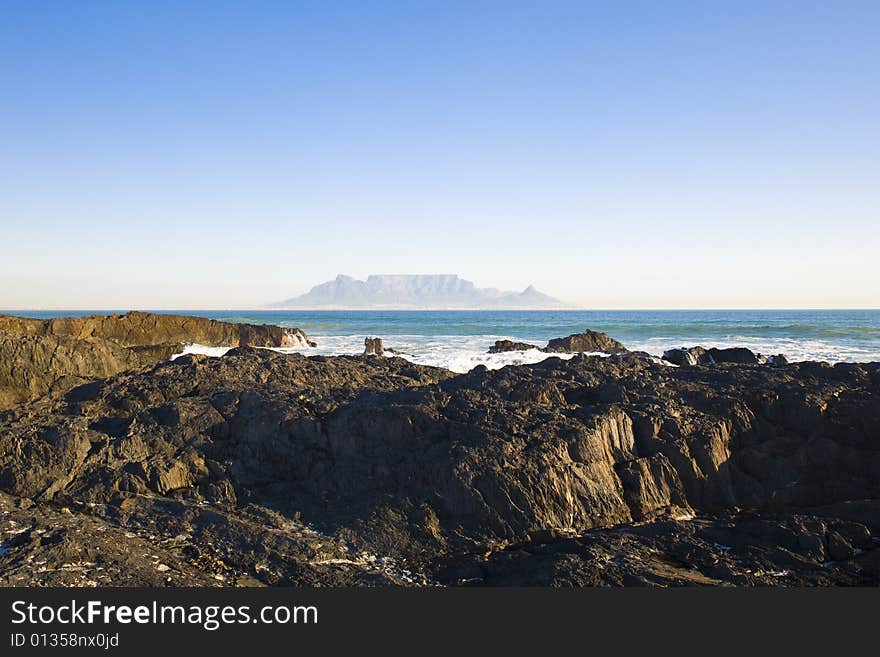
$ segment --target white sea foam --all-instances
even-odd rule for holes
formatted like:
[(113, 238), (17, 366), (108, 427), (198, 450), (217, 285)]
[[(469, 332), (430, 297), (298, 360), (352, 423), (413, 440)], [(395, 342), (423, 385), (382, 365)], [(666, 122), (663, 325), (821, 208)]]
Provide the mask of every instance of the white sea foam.
[(880, 360), (880, 351), (843, 343), (811, 339), (774, 338), (732, 335), (723, 339), (713, 338), (654, 338), (636, 342), (625, 342), (626, 346), (632, 350), (640, 350), (659, 356), (666, 350), (681, 347), (702, 346), (706, 348), (714, 347), (718, 348), (745, 347), (768, 356), (782, 353), (790, 361), (826, 361), (830, 363), (843, 362), (868, 362)]
[[(388, 357), (398, 356), (416, 364), (440, 367), (459, 373), (465, 373), (481, 364), (490, 369), (499, 369), (508, 365), (532, 364), (553, 357), (569, 360), (574, 354), (549, 354), (536, 349), (489, 354), (488, 347), (499, 337), (489, 336), (436, 336), (428, 338), (421, 336), (396, 336), (385, 340), (386, 347), (393, 348), (397, 353), (385, 352)], [(320, 336), (315, 338), (318, 343), (317, 347), (304, 346), (271, 348), (281, 353), (300, 353), (306, 355), (358, 355), (364, 352), (363, 336)], [(199, 344), (188, 344), (181, 353), (172, 356), (172, 360), (186, 354), (200, 354), (215, 357), (223, 356), (232, 347), (212, 347)]]
[(285, 328), (284, 333), (285, 340), (289, 342), (294, 346), (298, 348), (309, 348), (308, 342), (301, 333)]
[(233, 347), (213, 347), (194, 343), (196, 344), (187, 344), (182, 352), (171, 356), (171, 360), (174, 360), (181, 356), (188, 354), (200, 354), (215, 357), (221, 357)]
[(498, 369), (510, 365), (520, 365), (537, 363), (552, 357), (557, 357), (567, 360), (574, 354), (549, 354), (536, 349), (521, 351), (514, 351), (495, 354), (488, 354), (485, 349), (481, 352), (446, 350), (434, 350), (430, 352), (421, 354), (398, 354), (402, 357), (416, 364), (440, 367), (459, 373), (465, 373), (480, 365), (492, 370)]
[[(459, 373), (465, 373), (481, 364), (490, 369), (497, 369), (510, 365), (519, 365), (536, 363), (555, 356), (565, 359), (571, 358), (572, 354), (549, 354), (536, 349), (490, 354), (487, 349), (501, 336), (428, 336), (405, 335), (383, 338), (384, 347), (394, 349), (396, 353), (385, 353), (388, 357), (398, 356), (416, 364), (440, 367)], [(314, 338), (319, 345), (314, 348), (279, 348), (274, 350), (285, 353), (302, 353), (308, 355), (362, 355), (364, 348), (364, 335), (344, 336), (319, 336)]]
[[(497, 340), (506, 338), (541, 345), (547, 340), (515, 336), (482, 335), (466, 336), (455, 335), (437, 336), (411, 335), (383, 336), (384, 347), (393, 349), (399, 353), (386, 355), (396, 355), (417, 364), (446, 368), (454, 372), (464, 373), (480, 365), (495, 370), (510, 365), (533, 364), (552, 357), (570, 359), (572, 354), (549, 354), (536, 349), (489, 354), (487, 349)], [(791, 361), (811, 360), (864, 362), (880, 360), (880, 352), (857, 347), (812, 340), (774, 339), (745, 336), (730, 336), (726, 339), (708, 338), (704, 339), (656, 338), (625, 343), (629, 349), (660, 356), (665, 350), (678, 347), (700, 345), (707, 348), (745, 347), (767, 355), (782, 353)], [(364, 335), (319, 336), (313, 336), (319, 345), (313, 348), (303, 345), (272, 349), (282, 353), (300, 353), (306, 355), (360, 355), (364, 349)], [(186, 345), (182, 353), (173, 355), (172, 360), (184, 354), (203, 354), (216, 357), (225, 354), (231, 347), (210, 347), (198, 344)]]

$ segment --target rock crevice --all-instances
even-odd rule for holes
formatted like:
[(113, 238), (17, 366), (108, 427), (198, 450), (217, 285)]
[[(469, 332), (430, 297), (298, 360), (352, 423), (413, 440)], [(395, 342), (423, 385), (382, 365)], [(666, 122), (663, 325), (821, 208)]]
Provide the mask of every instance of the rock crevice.
[[(730, 560), (705, 537), (729, 540), (725, 523), (750, 529), (767, 552), (738, 556), (797, 572), (803, 581), (873, 581), (880, 569), (863, 560), (840, 571), (819, 568), (829, 552), (847, 560), (859, 557), (851, 549), (879, 526), (880, 474), (880, 364), (821, 366), (808, 363), (775, 367), (736, 363), (674, 369), (628, 354), (605, 357), (579, 356), (493, 371), (481, 369), (460, 375), (391, 358), (305, 357), (240, 346), (219, 359), (190, 355), (141, 371), (127, 372), (75, 389), (44, 406), (37, 421), (27, 405), (0, 417), (0, 489), (18, 499), (80, 505), (110, 524), (122, 517), (170, 533), (197, 526), (193, 510), (207, 504), (229, 527), (212, 526), (212, 537), (230, 547), (222, 559), (231, 569), (255, 577), (243, 538), (232, 529), (245, 509), (314, 527), (350, 552), (380, 554), (426, 576), (453, 583), (472, 575), (482, 581), (512, 581), (530, 569), (534, 581), (546, 582), (548, 563), (558, 569), (560, 553), (545, 547), (521, 556), (516, 572), (499, 556), (476, 559), (476, 554), (517, 555), (524, 545), (550, 545), (576, 551), (576, 570), (551, 572), (569, 582), (604, 581), (585, 556), (604, 554), (617, 539), (622, 554), (670, 553), (664, 571), (622, 562), (609, 582), (686, 580), (773, 583)], [(783, 541), (819, 541), (796, 559), (772, 549)], [(676, 553), (701, 546), (728, 570), (712, 570), (703, 559)]]

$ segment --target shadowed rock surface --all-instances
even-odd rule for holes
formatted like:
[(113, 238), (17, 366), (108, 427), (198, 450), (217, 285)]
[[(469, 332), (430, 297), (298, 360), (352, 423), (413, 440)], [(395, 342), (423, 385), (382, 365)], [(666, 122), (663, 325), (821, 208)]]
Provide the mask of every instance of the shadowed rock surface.
[(142, 368), (170, 358), (174, 354), (182, 351), (183, 344), (163, 344), (138, 347), (124, 347), (113, 341), (93, 337), (77, 338), (65, 335), (41, 335), (37, 334), (17, 335), (0, 332), (0, 409), (31, 397), (60, 392), (94, 379), (107, 377), (125, 370)]
[(570, 353), (589, 352), (594, 353), (598, 352), (612, 354), (624, 353), (628, 351), (623, 344), (604, 333), (587, 330), (579, 334), (574, 334), (564, 338), (551, 339), (546, 347), (540, 347), (527, 343), (506, 340), (499, 340), (489, 349), (489, 353), (497, 353), (535, 349), (549, 353)]
[(678, 366), (693, 366), (707, 362), (704, 357), (706, 350), (698, 346), (690, 348), (679, 348), (664, 351), (662, 358), (671, 363)]
[[(24, 539), (4, 533), (0, 577), (10, 584), (67, 583), (35, 566), (58, 568), (102, 526), (101, 536), (150, 542), (163, 550), (130, 565), (119, 551), (101, 551), (103, 568), (117, 568), (115, 583), (155, 583), (156, 558), (172, 583), (219, 583), (308, 584), (518, 584), (558, 585), (877, 584), (880, 525), (880, 366), (811, 363), (774, 367), (720, 363), (711, 368), (672, 368), (634, 356), (550, 358), (540, 364), (458, 374), (393, 358), (310, 357), (239, 347), (220, 359), (189, 355), (145, 371), (125, 373), (70, 390), (64, 398), (22, 405), (0, 416), (0, 489), (7, 495), (4, 516), (33, 527)], [(85, 581), (99, 581), (91, 556), (76, 571)], [(59, 530), (62, 538), (43, 547), (41, 535)]]
[(195, 317), (134, 312), (123, 315), (101, 315), (43, 320), (0, 315), (0, 408), (7, 408), (26, 399), (42, 395), (59, 393), (90, 380), (108, 377), (123, 371), (151, 366), (183, 351), (185, 343), (196, 343), (211, 346), (232, 346), (247, 345), (268, 347), (315, 346), (301, 330), (268, 325), (235, 324)]
[(706, 349), (699, 346), (688, 348), (680, 348), (664, 351), (663, 359), (676, 365), (682, 366), (711, 365), (718, 363), (761, 364), (771, 364), (777, 366), (788, 365), (788, 360), (783, 354), (767, 357), (743, 347), (723, 348), (725, 349), (714, 348)]
[(592, 352), (599, 352), (613, 354), (624, 353), (628, 350), (623, 344), (604, 333), (588, 330), (579, 334), (574, 334), (564, 338), (557, 338), (549, 341), (545, 351), (559, 353)]
[(501, 353), (513, 351), (524, 351), (533, 349), (537, 349), (543, 351), (543, 348), (527, 343), (513, 341), (505, 339), (503, 340), (497, 340), (493, 346), (489, 348), (488, 353)]

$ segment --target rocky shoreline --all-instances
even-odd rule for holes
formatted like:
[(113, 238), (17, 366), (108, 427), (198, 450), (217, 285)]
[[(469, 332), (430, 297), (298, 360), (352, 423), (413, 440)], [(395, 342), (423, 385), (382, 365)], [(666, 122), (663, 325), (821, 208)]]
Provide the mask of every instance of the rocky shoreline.
[(301, 329), (266, 325), (236, 324), (197, 317), (132, 311), (123, 315), (103, 315), (57, 318), (46, 320), (0, 315), (0, 410), (25, 400), (49, 394), (57, 395), (88, 381), (108, 377), (123, 371), (145, 367), (167, 360), (192, 343), (217, 347), (249, 345), (263, 347), (317, 346)]
[(583, 333), (570, 335), (564, 338), (551, 339), (545, 347), (541, 347), (527, 343), (517, 342), (509, 340), (498, 340), (493, 346), (489, 348), (488, 353), (502, 353), (512, 351), (521, 351), (534, 349), (548, 353), (576, 353), (583, 352), (612, 354), (627, 353), (627, 349), (623, 344), (604, 333), (587, 330)]
[[(102, 321), (17, 324), (0, 316), (0, 382), (18, 395), (0, 415), (0, 584), (9, 586), (214, 585), (431, 586), (490, 585), (582, 586), (611, 585), (879, 585), (880, 577), (880, 363), (857, 364), (726, 362), (723, 355), (677, 367), (638, 353), (560, 358), (492, 371), (480, 366), (465, 374), (374, 356), (305, 356), (255, 348), (286, 339), (275, 327), (223, 328), (164, 319), (142, 334), (101, 329)], [(189, 354), (168, 362), (162, 344), (237, 339), (238, 346), (220, 358)], [(28, 339), (59, 345), (45, 361), (22, 347)], [(576, 335), (554, 345), (592, 351)], [(114, 321), (147, 327), (152, 319), (123, 315)], [(366, 344), (368, 352), (381, 354), (381, 342)], [(37, 383), (43, 363), (55, 363)]]

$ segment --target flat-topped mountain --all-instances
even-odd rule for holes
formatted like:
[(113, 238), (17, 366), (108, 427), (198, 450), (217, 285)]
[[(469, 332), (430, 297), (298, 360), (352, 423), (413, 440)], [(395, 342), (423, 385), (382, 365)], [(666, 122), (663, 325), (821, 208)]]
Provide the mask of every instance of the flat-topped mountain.
[(542, 309), (567, 307), (565, 303), (540, 292), (531, 286), (520, 292), (503, 291), (493, 288), (479, 288), (472, 282), (453, 274), (435, 275), (369, 275), (365, 281), (339, 274), (335, 279), (315, 286), (305, 294), (272, 304), (276, 308), (385, 308), (488, 309)]

